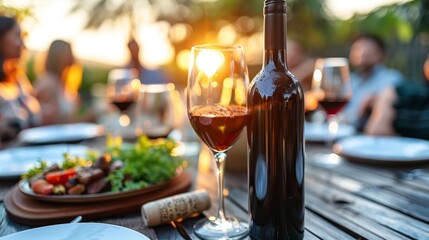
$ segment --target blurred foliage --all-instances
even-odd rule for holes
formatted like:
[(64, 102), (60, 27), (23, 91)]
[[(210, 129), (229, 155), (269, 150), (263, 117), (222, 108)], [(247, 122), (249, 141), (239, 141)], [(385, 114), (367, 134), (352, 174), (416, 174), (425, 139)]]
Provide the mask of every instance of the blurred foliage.
[[(164, 68), (168, 72), (173, 73), (178, 82), (186, 83), (186, 71), (178, 67), (177, 62), (179, 53), (190, 48), (194, 45), (205, 43), (216, 43), (224, 37), (233, 39), (234, 43), (245, 44), (246, 49), (261, 47), (263, 23), (262, 12), (264, 1), (233, 0), (93, 0), (91, 1), (77, 1), (71, 12), (86, 12), (88, 17), (85, 28), (90, 29), (96, 29), (106, 24), (117, 24), (130, 30), (130, 36), (139, 36), (136, 32), (141, 24), (155, 22), (168, 22), (170, 27), (170, 41), (174, 48), (177, 59)], [(410, 76), (418, 76), (424, 53), (417, 52), (423, 47), (429, 45), (429, 0), (413, 0), (379, 7), (366, 14), (357, 14), (346, 20), (339, 19), (331, 14), (327, 7), (327, 0), (288, 0), (288, 35), (302, 44), (311, 55), (324, 56), (347, 56), (349, 45), (353, 38), (361, 33), (373, 33), (386, 40), (389, 46), (394, 47), (397, 53), (389, 54), (388, 64), (398, 68)], [(175, 40), (171, 33), (172, 29), (178, 25), (189, 27), (187, 36), (179, 41)], [(233, 30), (232, 38), (230, 33), (220, 34), (225, 27)], [(249, 66), (251, 76), (260, 69)], [(406, 45), (417, 45), (417, 47), (408, 49)], [(130, 26), (123, 26), (124, 21)]]
[[(234, 36), (230, 38), (236, 43), (242, 44), (248, 42), (247, 49), (261, 47), (263, 22), (262, 12), (264, 1), (260, 0), (251, 1), (247, 0), (93, 0), (89, 1), (76, 1), (70, 13), (87, 13), (86, 29), (97, 29), (106, 24), (113, 24), (130, 30), (130, 36), (139, 36), (136, 32), (142, 24), (160, 21), (169, 23), (170, 29), (170, 41), (173, 46), (177, 57), (182, 51), (188, 49), (197, 44), (218, 42), (223, 36), (230, 37), (228, 32), (219, 38), (220, 32), (226, 28), (232, 29)], [(416, 45), (425, 46), (429, 45), (429, 0), (414, 0), (380, 7), (366, 14), (356, 14), (349, 19), (345, 20), (338, 19), (330, 13), (327, 7), (327, 0), (288, 0), (288, 35), (302, 44), (310, 54), (320, 56), (346, 56), (349, 44), (354, 37), (360, 33), (373, 33), (388, 41), (390, 46)], [(418, 46), (412, 51), (404, 47), (396, 50), (397, 54), (393, 54), (394, 59), (389, 59), (389, 64), (398, 67), (406, 72), (407, 65), (415, 64), (419, 69), (424, 50), (421, 54)], [(92, 64), (85, 66), (82, 89), (87, 93), (94, 82), (106, 82), (108, 68)], [(25, 8), (15, 8), (6, 6), (0, 1), (0, 14), (14, 16), (19, 20), (29, 17), (34, 18), (31, 9), (31, 4)], [(178, 68), (176, 61), (172, 61), (165, 69), (182, 82), (186, 80), (186, 70)], [(173, 37), (172, 30), (177, 25), (185, 26), (188, 30), (187, 36), (179, 41)], [(413, 62), (409, 61), (416, 52), (419, 59)], [(30, 79), (35, 78), (35, 72), (30, 72)], [(30, 60), (29, 65), (35, 65)], [(254, 72), (259, 71), (256, 67)]]
[(409, 2), (384, 6), (378, 8), (365, 15), (360, 14), (354, 15), (349, 21), (338, 22), (343, 25), (342, 29), (348, 29), (351, 35), (361, 32), (368, 32), (376, 34), (385, 39), (389, 39), (393, 38), (398, 39), (402, 42), (410, 42), (415, 36), (421, 32), (429, 32), (429, 1), (425, 0), (413, 0)]
[(13, 17), (19, 22), (23, 20), (25, 18), (31, 17), (34, 18), (33, 12), (31, 10), (31, 6), (24, 7), (20, 8), (8, 6), (3, 3), (3, 0), (0, 0), (0, 15), (8, 16)]
[[(367, 14), (357, 14), (347, 20), (340, 20), (331, 15), (327, 9), (326, 0), (288, 0), (288, 30), (289, 36), (299, 41), (309, 50), (318, 50), (342, 44), (349, 41), (360, 32), (374, 33), (385, 39), (398, 39), (402, 42), (410, 42), (419, 32), (429, 32), (429, 0), (416, 0), (379, 7)], [(139, 14), (142, 8), (151, 8), (154, 14), (155, 20), (168, 22), (172, 24), (179, 23), (189, 23), (194, 29), (192, 36), (185, 46), (177, 46), (178, 48), (192, 46), (198, 41), (210, 42), (214, 40), (213, 36), (223, 25), (218, 22), (226, 21), (235, 25), (237, 32), (243, 36), (249, 36), (262, 29), (262, 15), (263, 1), (234, 0), (236, 1), (224, 0), (211, 1), (207, 0), (194, 1), (190, 0), (118, 0), (97, 0), (93, 1), (77, 1), (72, 11), (75, 12), (83, 9), (89, 13), (86, 28), (98, 28), (106, 22), (112, 22), (122, 18), (128, 18), (133, 30), (138, 24)], [(252, 28), (243, 29), (237, 20), (242, 16), (247, 16), (256, 20)]]

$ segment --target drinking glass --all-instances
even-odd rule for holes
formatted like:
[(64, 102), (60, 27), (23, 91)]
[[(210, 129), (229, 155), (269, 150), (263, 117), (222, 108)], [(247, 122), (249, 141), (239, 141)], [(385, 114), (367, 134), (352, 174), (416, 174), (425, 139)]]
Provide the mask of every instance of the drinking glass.
[(144, 134), (153, 139), (167, 137), (168, 135), (175, 126), (174, 105), (175, 107), (175, 85), (171, 83), (167, 84), (162, 84), (142, 85), (136, 110), (137, 122), (136, 127), (137, 135)]
[(120, 113), (119, 122), (120, 127), (127, 127), (130, 123), (130, 118), (127, 112), (132, 105), (137, 100), (141, 84), (138, 78), (138, 72), (134, 69), (114, 69), (109, 72), (108, 79), (108, 84), (106, 90), (106, 94), (108, 101), (118, 109)]
[(213, 152), (217, 168), (218, 186), (218, 207), (217, 216), (197, 222), (194, 227), (195, 234), (204, 239), (240, 239), (248, 233), (248, 224), (239, 222), (235, 217), (225, 214), (223, 190), (224, 190), (224, 164), (227, 156), (227, 152), (237, 140), (245, 125), (248, 113), (247, 105), (248, 73), (242, 47), (234, 45), (200, 45), (192, 47), (189, 69), (187, 91), (187, 106), (188, 114), (192, 127), (200, 138)]
[(348, 62), (346, 58), (327, 58), (323, 59), (317, 59), (315, 66), (312, 83), (312, 89), (321, 107), (327, 112), (328, 116), (335, 116), (348, 102), (352, 96), (350, 78), (350, 74)]
[(339, 126), (339, 118), (338, 114), (349, 101), (352, 96), (349, 67), (347, 58), (326, 58), (316, 60), (312, 84), (312, 91), (319, 104), (327, 114), (329, 137), (328, 145), (332, 145), (332, 143), (336, 137)]

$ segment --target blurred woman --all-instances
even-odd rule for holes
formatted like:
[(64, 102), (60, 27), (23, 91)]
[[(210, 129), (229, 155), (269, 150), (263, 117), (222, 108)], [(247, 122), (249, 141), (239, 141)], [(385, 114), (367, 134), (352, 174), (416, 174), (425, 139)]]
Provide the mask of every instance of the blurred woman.
[(429, 52), (423, 67), (424, 74), (426, 81), (418, 83), (405, 82), (395, 87), (388, 88), (376, 99), (373, 111), (365, 128), (365, 133), (372, 135), (401, 135), (407, 137), (421, 138), (429, 140)]
[[(48, 50), (45, 67), (45, 73), (37, 79), (36, 83), (37, 97), (42, 107), (42, 117), (44, 125), (53, 124), (74, 122), (77, 121), (76, 116), (79, 106), (79, 96), (77, 91), (80, 84), (81, 75), (74, 78), (69, 77), (70, 74), (75, 62), (70, 44), (62, 40), (54, 40)], [(73, 81), (77, 81), (77, 83), (73, 83)]]
[(24, 71), (18, 65), (19, 60), (23, 46), (20, 27), (14, 19), (9, 17), (0, 16), (0, 140), (4, 141), (11, 140), (21, 129), (35, 126), (40, 123), (40, 107), (37, 101), (33, 96), (33, 89)]

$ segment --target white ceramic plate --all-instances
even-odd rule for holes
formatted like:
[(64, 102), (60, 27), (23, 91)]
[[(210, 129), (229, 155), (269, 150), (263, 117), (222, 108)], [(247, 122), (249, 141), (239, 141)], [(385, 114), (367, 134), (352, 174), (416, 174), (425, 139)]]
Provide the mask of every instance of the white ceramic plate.
[(338, 127), (337, 132), (334, 134), (330, 133), (328, 124), (326, 123), (322, 123), (306, 122), (305, 125), (304, 135), (306, 141), (315, 142), (325, 142), (331, 140), (332, 138), (337, 139), (353, 135), (356, 131), (354, 127), (350, 125), (345, 124), (341, 124), (337, 125)]
[(23, 130), (19, 135), (19, 140), (24, 143), (31, 144), (63, 143), (76, 142), (97, 137), (103, 135), (104, 131), (103, 127), (95, 124), (87, 123), (77, 123), (75, 124), (66, 124), (46, 126), (27, 129)]
[(119, 226), (109, 224), (95, 223), (69, 223), (67, 224), (60, 224), (37, 228), (32, 229), (16, 233), (0, 238), (2, 240), (85, 240), (117, 240), (121, 239), (132, 240), (150, 240), (147, 237), (133, 230)]
[(334, 152), (348, 159), (362, 162), (383, 164), (387, 163), (392, 164), (403, 163), (419, 163), (429, 161), (429, 141), (411, 138), (395, 137), (356, 136), (349, 137), (339, 140), (333, 147)]
[(55, 163), (59, 163), (63, 161), (63, 154), (68, 153), (74, 156), (85, 156), (87, 151), (88, 151), (88, 147), (80, 145), (74, 145), (58, 144), (60, 145), (55, 145), (33, 146), (13, 148), (0, 151), (0, 178), (18, 178), (29, 169), (33, 167), (37, 164), (37, 160), (41, 159), (47, 162), (49, 166)]

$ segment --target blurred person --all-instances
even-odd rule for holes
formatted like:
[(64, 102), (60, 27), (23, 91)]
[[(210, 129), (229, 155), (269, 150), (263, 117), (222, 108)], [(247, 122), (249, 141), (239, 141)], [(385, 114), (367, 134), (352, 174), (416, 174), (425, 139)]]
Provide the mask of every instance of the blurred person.
[(360, 131), (365, 123), (367, 118), (367, 115), (370, 110), (375, 96), (387, 88), (399, 84), (403, 78), (402, 74), (396, 70), (388, 68), (383, 64), (386, 52), (385, 44), (380, 38), (374, 35), (365, 34), (357, 37), (352, 43), (349, 59), (351, 64), (355, 71), (351, 73), (352, 98), (343, 111), (344, 116), (346, 117), (348, 122), (356, 126)]
[(79, 121), (76, 115), (79, 108), (79, 100), (78, 87), (71, 87), (77, 84), (72, 84), (67, 81), (80, 81), (81, 76), (77, 76), (73, 79), (69, 79), (70, 70), (75, 63), (75, 62), (70, 43), (60, 40), (56, 40), (51, 43), (48, 51), (45, 66), (45, 73), (37, 79), (35, 86), (37, 93), (37, 97), (42, 107), (42, 121), (44, 125), (53, 124), (74, 122)]
[(373, 110), (365, 129), (365, 133), (372, 135), (401, 135), (407, 137), (420, 138), (429, 140), (429, 52), (423, 67), (425, 81), (422, 83), (405, 82), (395, 87), (391, 87), (382, 92), (379, 97), (376, 98)]
[(298, 42), (292, 39), (287, 39), (287, 62), (289, 70), (298, 78), (304, 91), (307, 91), (311, 89), (311, 85), (315, 64), (315, 59), (308, 56), (307, 55), (302, 45)]
[(166, 75), (165, 75), (163, 71), (159, 70), (151, 70), (144, 67), (140, 62), (139, 55), (140, 49), (139, 45), (135, 39), (131, 38), (128, 44), (128, 49), (130, 53), (130, 67), (137, 69), (139, 76), (139, 78), (142, 84), (162, 84), (167, 83), (169, 82)]
[(34, 92), (32, 87), (23, 69), (18, 65), (23, 47), (23, 43), (21, 35), (21, 31), (19, 26), (15, 19), (8, 17), (0, 16), (0, 140), (7, 141), (13, 139), (18, 133), (22, 129), (35, 126), (40, 123), (40, 106), (33, 94)]

